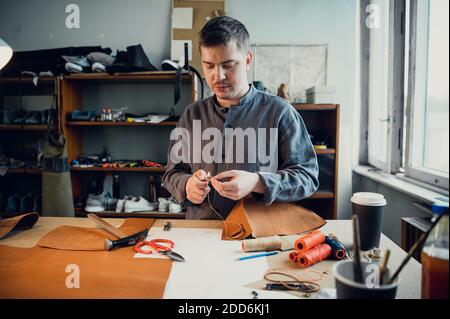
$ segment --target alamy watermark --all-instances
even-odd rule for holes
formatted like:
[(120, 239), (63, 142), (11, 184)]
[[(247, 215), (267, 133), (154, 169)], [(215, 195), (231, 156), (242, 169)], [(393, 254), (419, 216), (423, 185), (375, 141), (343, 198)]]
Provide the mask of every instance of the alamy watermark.
[(80, 288), (80, 269), (78, 265), (74, 264), (69, 264), (68, 266), (67, 264), (65, 271), (70, 274), (66, 277), (66, 279), (65, 284), (68, 289), (79, 288)]
[(278, 167), (278, 128), (246, 128), (245, 130), (241, 128), (225, 128), (223, 132), (217, 128), (211, 126), (202, 131), (201, 120), (194, 120), (191, 133), (188, 129), (178, 127), (171, 131), (170, 140), (174, 142), (169, 152), (170, 161), (176, 164), (181, 162), (188, 163), (204, 163), (208, 164), (215, 163), (240, 163), (259, 164), (262, 171), (275, 171)]
[(380, 14), (380, 7), (375, 4), (371, 4), (366, 7), (366, 13), (368, 13), (368, 15), (366, 18), (366, 27), (370, 29), (379, 29), (381, 24), (380, 19), (381, 19)]
[(73, 3), (66, 6), (65, 11), (68, 14), (65, 21), (65, 24), (68, 29), (75, 29), (73, 28), (79, 29), (80, 27), (80, 9), (78, 5)]

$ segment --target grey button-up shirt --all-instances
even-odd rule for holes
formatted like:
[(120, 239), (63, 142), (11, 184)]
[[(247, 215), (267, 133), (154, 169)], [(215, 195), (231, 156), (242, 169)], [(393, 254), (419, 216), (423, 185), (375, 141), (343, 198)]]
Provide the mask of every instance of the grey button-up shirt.
[[(180, 202), (188, 202), (186, 218), (193, 219), (216, 219), (221, 218), (211, 209), (210, 204), (224, 219), (237, 202), (220, 196), (211, 185), (211, 192), (200, 205), (190, 203), (187, 199), (185, 186), (188, 179), (197, 170), (202, 169), (213, 176), (221, 172), (235, 169), (258, 173), (264, 186), (264, 194), (252, 194), (256, 199), (269, 206), (274, 201), (292, 202), (300, 200), (309, 196), (318, 189), (318, 169), (317, 158), (302, 118), (292, 105), (282, 98), (259, 91), (250, 84), (250, 89), (246, 95), (240, 99), (239, 105), (228, 108), (221, 107), (214, 96), (195, 102), (187, 107), (178, 122), (177, 127), (172, 133), (168, 156), (168, 166), (163, 178), (163, 186)], [(184, 141), (181, 134), (173, 134), (180, 131), (184, 132)], [(239, 148), (239, 140), (244, 147)], [(181, 156), (174, 158), (175, 153)]]

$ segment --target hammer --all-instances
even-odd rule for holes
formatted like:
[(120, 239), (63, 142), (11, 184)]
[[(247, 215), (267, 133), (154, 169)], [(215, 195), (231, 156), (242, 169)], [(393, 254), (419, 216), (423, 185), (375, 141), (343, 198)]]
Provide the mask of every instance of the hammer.
[(96, 215), (91, 213), (86, 216), (92, 220), (96, 223), (103, 229), (112, 235), (118, 238), (117, 240), (106, 239), (104, 244), (105, 250), (109, 251), (117, 247), (124, 247), (133, 246), (142, 239), (146, 237), (148, 233), (149, 229), (144, 230), (128, 236), (118, 229)]

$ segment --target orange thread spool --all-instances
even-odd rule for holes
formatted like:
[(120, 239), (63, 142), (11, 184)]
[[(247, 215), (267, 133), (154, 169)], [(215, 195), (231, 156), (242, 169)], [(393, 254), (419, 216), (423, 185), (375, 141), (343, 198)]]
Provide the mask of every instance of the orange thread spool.
[(311, 233), (304, 236), (296, 240), (294, 248), (300, 253), (303, 253), (315, 247), (316, 246), (325, 242), (325, 235), (321, 231), (317, 230)]
[(292, 251), (291, 253), (290, 251), (289, 258), (289, 259), (295, 263), (299, 262), (298, 261), (298, 252), (296, 251)]
[(332, 252), (332, 251), (331, 247), (327, 244), (320, 244), (312, 249), (302, 253), (299, 253), (298, 259), (298, 263), (300, 267), (305, 268), (315, 264), (329, 257)]

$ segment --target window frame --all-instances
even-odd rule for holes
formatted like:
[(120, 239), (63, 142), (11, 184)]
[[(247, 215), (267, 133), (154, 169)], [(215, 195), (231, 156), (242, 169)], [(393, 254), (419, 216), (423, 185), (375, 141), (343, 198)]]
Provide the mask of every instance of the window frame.
[[(418, 33), (417, 28), (419, 23), (418, 8), (417, 0), (410, 0), (410, 26), (409, 55), (408, 78), (408, 87), (406, 111), (407, 117), (406, 129), (405, 166), (405, 176), (433, 186), (448, 192), (449, 188), (449, 181), (448, 174), (423, 167), (414, 166), (414, 152), (413, 145), (423, 144), (423, 141), (417, 142), (418, 137), (414, 135), (415, 128), (415, 117), (420, 110), (421, 113), (426, 112), (425, 107), (418, 109), (417, 104), (419, 99), (424, 99), (425, 92), (422, 92), (424, 87), (420, 88), (417, 87), (416, 75), (418, 71), (417, 64), (417, 35)], [(420, 0), (424, 2), (427, 9), (429, 8), (429, 0)], [(424, 22), (428, 25), (428, 19)], [(424, 15), (428, 16), (428, 12)]]

